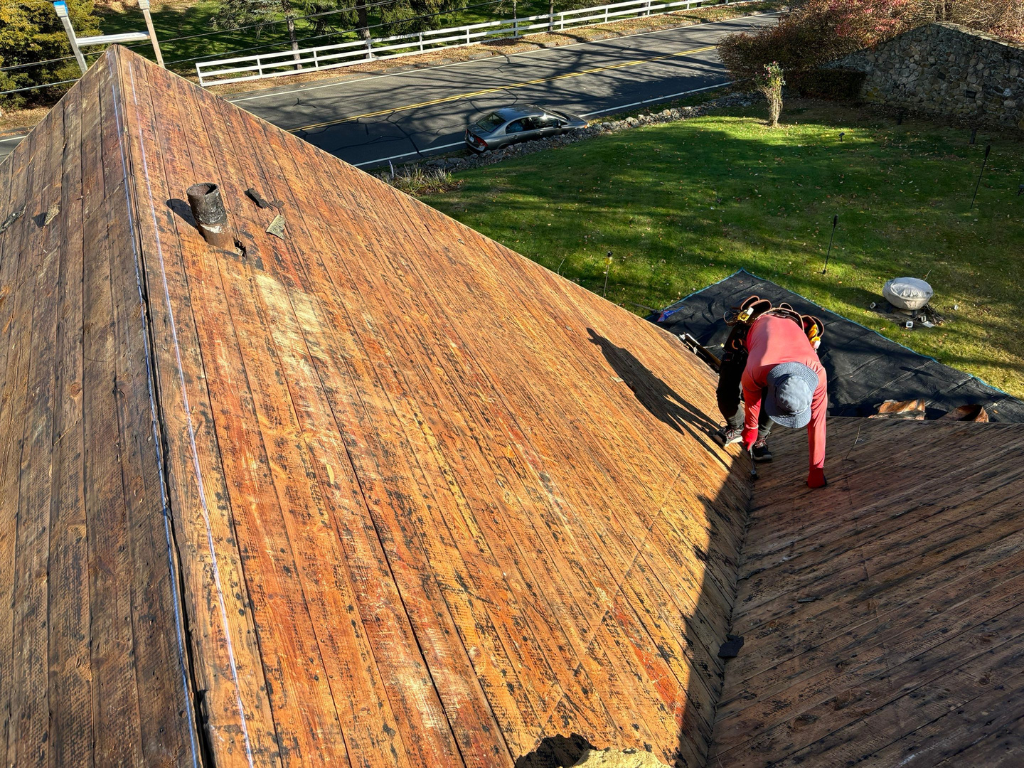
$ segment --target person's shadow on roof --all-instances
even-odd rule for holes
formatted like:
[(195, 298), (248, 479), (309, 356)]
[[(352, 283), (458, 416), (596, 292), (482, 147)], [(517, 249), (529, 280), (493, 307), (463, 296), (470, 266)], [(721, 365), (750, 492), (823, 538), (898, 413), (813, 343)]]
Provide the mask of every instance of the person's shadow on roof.
[(712, 437), (719, 426), (700, 410), (675, 391), (643, 365), (635, 356), (626, 349), (615, 345), (588, 327), (591, 342), (597, 345), (608, 362), (616, 373), (627, 385), (644, 408), (661, 421), (680, 433), (693, 437), (718, 458), (719, 453)]

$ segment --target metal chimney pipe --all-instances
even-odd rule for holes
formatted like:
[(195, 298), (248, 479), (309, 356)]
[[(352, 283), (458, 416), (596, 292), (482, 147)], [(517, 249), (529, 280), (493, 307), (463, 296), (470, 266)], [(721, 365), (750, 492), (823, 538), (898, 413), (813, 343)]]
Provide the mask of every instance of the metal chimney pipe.
[(218, 186), (212, 183), (199, 183), (188, 188), (187, 195), (191, 210), (198, 227), (205, 240), (214, 247), (226, 250), (234, 250), (234, 239), (228, 225), (228, 218)]

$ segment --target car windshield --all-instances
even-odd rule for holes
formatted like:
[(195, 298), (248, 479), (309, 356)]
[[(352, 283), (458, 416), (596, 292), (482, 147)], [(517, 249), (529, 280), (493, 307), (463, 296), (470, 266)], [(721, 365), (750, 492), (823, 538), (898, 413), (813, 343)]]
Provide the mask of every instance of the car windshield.
[(496, 113), (492, 113), (475, 123), (475, 126), (485, 132), (490, 132), (502, 125), (505, 121)]
[(559, 112), (552, 110), (546, 110), (547, 114), (555, 117), (562, 120), (568, 120), (567, 116)]

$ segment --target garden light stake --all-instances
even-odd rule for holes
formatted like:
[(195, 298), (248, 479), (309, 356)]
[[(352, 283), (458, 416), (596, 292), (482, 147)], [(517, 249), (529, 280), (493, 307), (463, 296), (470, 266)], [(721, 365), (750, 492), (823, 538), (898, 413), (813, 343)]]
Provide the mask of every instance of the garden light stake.
[(988, 144), (985, 149), (982, 167), (978, 179), (970, 208), (972, 211), (976, 199), (980, 184), (991, 149), (991, 144)]
[(822, 273), (823, 275), (827, 274), (827, 268), (829, 261), (830, 254), (834, 239), (835, 232), (837, 227), (838, 220), (838, 216), (836, 213), (833, 220), (833, 226), (827, 253), (826, 260)]

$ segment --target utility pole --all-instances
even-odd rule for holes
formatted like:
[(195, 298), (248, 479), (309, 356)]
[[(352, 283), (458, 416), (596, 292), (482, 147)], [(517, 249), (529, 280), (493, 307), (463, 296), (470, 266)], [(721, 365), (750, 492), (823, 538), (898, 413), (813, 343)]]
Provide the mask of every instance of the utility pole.
[(70, 42), (75, 57), (83, 75), (87, 73), (88, 67), (79, 47), (77, 39), (69, 17), (67, 6), (64, 0), (57, 0), (54, 4), (54, 8), (64, 27)]

